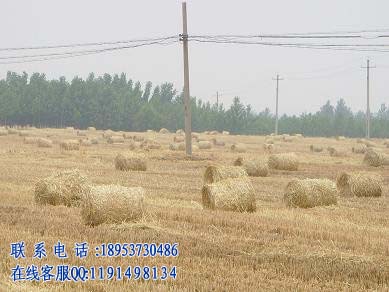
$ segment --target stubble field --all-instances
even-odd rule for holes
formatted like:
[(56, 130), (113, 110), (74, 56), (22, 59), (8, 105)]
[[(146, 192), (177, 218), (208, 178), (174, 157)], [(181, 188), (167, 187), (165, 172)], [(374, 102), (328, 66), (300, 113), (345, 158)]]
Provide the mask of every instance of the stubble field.
[[(389, 290), (389, 166), (373, 167), (362, 164), (363, 155), (351, 153), (351, 147), (357, 144), (355, 138), (338, 141), (333, 138), (299, 138), (292, 142), (276, 142), (275, 153), (294, 152), (299, 156), (300, 165), (297, 171), (271, 171), (269, 177), (251, 177), (255, 192), (257, 211), (253, 213), (242, 213), (202, 209), (201, 192), (204, 171), (209, 164), (230, 165), (238, 155), (230, 150), (229, 145), (238, 142), (246, 144), (248, 149), (243, 157), (266, 159), (269, 154), (263, 148), (265, 136), (216, 135), (226, 143), (226, 147), (216, 146), (209, 150), (196, 150), (192, 159), (186, 158), (183, 151), (172, 151), (167, 147), (173, 140), (174, 134), (145, 133), (132, 133), (154, 138), (162, 144), (162, 149), (146, 151), (148, 167), (146, 172), (122, 172), (114, 169), (114, 158), (119, 153), (129, 151), (128, 139), (122, 144), (108, 144), (102, 137), (102, 131), (87, 132), (88, 137), (99, 137), (99, 144), (73, 151), (62, 151), (56, 143), (51, 149), (23, 143), (23, 138), (16, 135), (0, 136), (0, 291), (137, 291), (141, 290), (170, 291), (250, 291), (271, 290), (316, 291), (320, 289), (338, 291)], [(34, 201), (34, 185), (38, 180), (51, 175), (55, 170), (80, 169), (94, 185), (119, 184), (125, 186), (142, 186), (146, 191), (147, 209), (144, 218), (137, 223), (107, 224), (91, 227), (82, 224), (79, 207), (37, 205)], [(283, 191), (292, 178), (326, 178), (335, 180), (340, 171), (368, 170), (384, 177), (383, 196), (378, 198), (339, 197), (337, 205), (304, 209), (286, 207), (283, 201)], [(177, 280), (159, 280), (97, 280), (80, 283), (51, 281), (46, 283), (25, 281), (14, 283), (10, 280), (11, 269), (18, 264), (25, 266), (33, 263), (40, 266), (44, 264), (57, 265), (62, 263), (78, 266), (177, 266)], [(179, 256), (175, 258), (152, 257), (118, 257), (112, 258), (94, 257), (94, 246), (109, 243), (154, 243), (179, 242)], [(75, 131), (60, 129), (34, 129), (34, 135), (58, 141), (67, 138), (78, 138)], [(331, 157), (326, 150), (320, 153), (310, 152), (310, 144), (336, 147), (347, 152), (347, 157)], [(10, 243), (26, 241), (26, 259), (15, 260), (10, 255)], [(87, 242), (92, 249), (87, 258), (79, 260), (72, 252), (75, 242)], [(65, 244), (70, 258), (63, 260), (57, 259), (52, 253), (52, 246), (59, 240)], [(34, 243), (45, 241), (47, 249), (47, 260), (32, 259)], [(382, 140), (375, 140), (383, 152), (389, 153)]]

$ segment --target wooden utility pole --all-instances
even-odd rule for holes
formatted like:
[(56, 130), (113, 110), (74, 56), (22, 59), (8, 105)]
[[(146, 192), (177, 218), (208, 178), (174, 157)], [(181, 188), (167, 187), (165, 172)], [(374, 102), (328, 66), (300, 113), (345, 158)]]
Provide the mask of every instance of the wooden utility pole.
[(370, 139), (370, 122), (371, 118), (370, 109), (370, 71), (371, 68), (375, 68), (375, 66), (373, 67), (370, 66), (370, 61), (368, 58), (366, 67), (361, 67), (367, 70), (367, 94), (366, 113), (366, 138), (369, 139)]
[(216, 95), (216, 102), (218, 108), (219, 102), (219, 93), (217, 90)]
[(278, 135), (278, 105), (279, 89), (279, 81), (284, 79), (279, 77), (278, 73), (277, 76), (275, 79), (274, 78), (272, 79), (277, 81), (276, 82), (276, 110), (275, 127), (275, 135)]
[(187, 13), (186, 2), (183, 2), (182, 5), (183, 28), (183, 32), (180, 36), (180, 39), (183, 43), (184, 71), (184, 100), (185, 122), (185, 131), (186, 155), (192, 155), (192, 149), (191, 126), (191, 114), (190, 101), (189, 78), (189, 71), (188, 48), (188, 43), (187, 20)]

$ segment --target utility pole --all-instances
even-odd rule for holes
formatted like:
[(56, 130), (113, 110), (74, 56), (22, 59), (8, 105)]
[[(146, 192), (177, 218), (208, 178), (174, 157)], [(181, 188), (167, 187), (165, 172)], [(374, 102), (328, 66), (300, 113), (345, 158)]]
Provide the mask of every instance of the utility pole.
[(183, 2), (182, 5), (183, 28), (183, 32), (184, 33), (180, 34), (180, 39), (183, 43), (184, 70), (184, 100), (185, 122), (185, 133), (186, 153), (188, 156), (192, 156), (192, 148), (191, 125), (191, 114), (190, 101), (189, 78), (189, 71), (188, 48), (188, 43), (187, 20), (187, 9), (186, 2)]
[(219, 102), (219, 93), (217, 90), (216, 95), (216, 102), (218, 108)]
[(278, 105), (279, 89), (279, 81), (284, 80), (278, 76), (280, 75), (278, 73), (277, 76), (275, 79), (274, 78), (272, 79), (277, 81), (276, 82), (276, 112), (275, 129), (275, 135), (278, 135)]
[(370, 66), (370, 61), (371, 60), (367, 59), (367, 63), (366, 67), (361, 67), (367, 70), (367, 94), (366, 113), (366, 138), (369, 139), (370, 139), (370, 70), (371, 68), (375, 68), (375, 65), (374, 67)]

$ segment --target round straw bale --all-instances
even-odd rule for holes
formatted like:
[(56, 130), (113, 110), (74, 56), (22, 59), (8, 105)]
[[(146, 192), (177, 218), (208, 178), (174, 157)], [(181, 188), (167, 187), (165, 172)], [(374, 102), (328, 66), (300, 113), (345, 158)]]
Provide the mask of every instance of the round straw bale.
[(221, 134), (217, 131), (215, 130), (213, 131), (212, 131), (208, 134), (212, 135), (216, 135)]
[(367, 146), (363, 144), (358, 144), (352, 147), (352, 152), (355, 153), (360, 154), (364, 154), (367, 150)]
[(339, 140), (343, 140), (347, 139), (343, 136), (336, 136), (336, 138), (335, 136), (336, 140), (341, 141)]
[(145, 140), (146, 139), (142, 136), (135, 135), (133, 138), (133, 140), (137, 142), (141, 142)]
[(389, 147), (389, 139), (387, 139), (382, 143), (385, 145), (388, 147)]
[(23, 140), (25, 144), (37, 144), (39, 139), (38, 137), (25, 137), (24, 140)]
[(256, 209), (256, 204), (255, 200), (254, 189), (249, 179), (244, 177), (228, 179), (214, 183), (204, 185), (202, 189), (202, 202), (204, 207), (215, 210), (216, 209), (231, 211), (246, 212), (254, 212)]
[(184, 142), (185, 140), (185, 136), (175, 136), (173, 140), (173, 141), (177, 143)]
[(233, 152), (242, 153), (247, 151), (247, 149), (246, 145), (241, 143), (239, 143), (231, 145), (231, 149)]
[(158, 142), (153, 139), (149, 139), (151, 138), (147, 139), (140, 144), (140, 147), (146, 149), (160, 149), (161, 147), (161, 146)]
[(266, 138), (265, 140), (265, 144), (275, 144), (275, 141), (271, 138)]
[(359, 138), (355, 141), (358, 143), (365, 144), (366, 140), (367, 139), (361, 138)]
[(95, 137), (90, 139), (91, 143), (91, 144), (95, 145), (99, 143), (99, 142), (98, 138)]
[(73, 131), (74, 129), (74, 127), (66, 127), (66, 130), (69, 130)]
[(105, 131), (104, 131), (102, 135), (103, 135), (103, 138), (107, 138), (106, 139), (111, 137), (115, 135), (115, 132), (109, 129)]
[(345, 152), (338, 149), (335, 149), (337, 148), (330, 146), (332, 147), (328, 147), (327, 149), (330, 155), (330, 156), (335, 157), (345, 157), (348, 155)]
[(69, 140), (65, 140), (60, 143), (60, 148), (64, 150), (79, 150), (79, 141), (70, 139)]
[(203, 134), (205, 135), (209, 135), (210, 133), (210, 131), (204, 131)]
[(53, 145), (53, 141), (49, 139), (43, 138), (39, 138), (38, 141), (38, 147), (47, 148), (51, 148)]
[(234, 166), (241, 166), (245, 169), (246, 173), (250, 176), (257, 177), (264, 177), (268, 176), (269, 172), (269, 168), (267, 163), (263, 161), (259, 160), (243, 160), (243, 158), (242, 157), (238, 157), (234, 162)]
[(8, 134), (8, 130), (4, 129), (0, 129), (0, 136), (7, 136)]
[(147, 164), (146, 159), (144, 155), (140, 153), (130, 152), (131, 153), (122, 154), (118, 154), (115, 159), (115, 168), (122, 171), (146, 171), (147, 167)]
[(266, 144), (266, 142), (263, 146), (265, 151), (272, 152), (274, 150), (274, 146), (276, 145), (272, 144)]
[(156, 133), (154, 130), (149, 129), (148, 128), (147, 133)]
[(89, 193), (90, 189), (88, 179), (77, 170), (65, 170), (67, 171), (58, 172), (52, 175), (37, 182), (35, 186), (35, 201), (40, 204), (60, 205), (73, 206), (78, 206), (82, 198)]
[(337, 189), (335, 183), (330, 180), (326, 179), (294, 179), (289, 182), (285, 190), (284, 195), (284, 200), (287, 206), (292, 207), (311, 208), (317, 206), (325, 206), (330, 205), (337, 204)]
[(389, 155), (382, 153), (371, 148), (368, 148), (366, 152), (363, 160), (367, 165), (376, 167), (384, 165), (389, 165)]
[(87, 135), (88, 134), (84, 131), (78, 130), (77, 132), (77, 136), (86, 137)]
[(87, 130), (90, 131), (96, 131), (96, 128), (94, 127), (88, 127)]
[(222, 134), (225, 135), (230, 135), (230, 132), (228, 131), (223, 131)]
[(323, 151), (323, 147), (316, 145), (310, 145), (310, 151), (313, 152), (321, 152)]
[(104, 223), (121, 223), (127, 221), (135, 221), (141, 218), (144, 212), (144, 202), (145, 192), (143, 188), (139, 187), (127, 187), (116, 185), (105, 185), (103, 186), (93, 186), (88, 194), (83, 198), (81, 205), (81, 215), (83, 220), (86, 225), (95, 226)]
[(19, 132), (20, 131), (15, 128), (9, 128), (8, 130), (8, 134), (18, 134)]
[(218, 182), (225, 179), (232, 178), (247, 177), (247, 173), (243, 167), (235, 166), (234, 166), (233, 166), (211, 165), (206, 168), (204, 175), (204, 183), (207, 184)]
[(176, 132), (177, 135), (185, 135), (185, 134), (184, 130), (180, 129), (179, 128)]
[(88, 147), (92, 145), (92, 141), (88, 139), (82, 139), (80, 142), (81, 146), (83, 146)]
[(354, 172), (350, 173), (342, 172), (337, 178), (337, 188), (341, 195), (346, 196), (369, 197), (377, 197), (381, 196), (382, 192), (382, 178), (376, 174), (363, 172)]
[(171, 132), (165, 128), (161, 128), (159, 132), (159, 133), (164, 134), (168, 134)]
[(296, 137), (287, 135), (288, 136), (283, 136), (283, 141), (286, 142), (291, 142), (295, 141)]
[(212, 147), (212, 146), (211, 142), (207, 141), (202, 141), (198, 143), (199, 150), (200, 149), (211, 149)]
[(295, 134), (294, 135), (294, 136), (299, 138), (303, 138), (303, 135), (299, 133)]
[(299, 163), (298, 156), (294, 153), (282, 153), (278, 154), (273, 154), (269, 156), (268, 163), (269, 167), (273, 169), (284, 170), (294, 171), (298, 169)]
[[(30, 133), (26, 131), (19, 131), (19, 136), (22, 137), (26, 137), (30, 135)], [(7, 131), (6, 133), (8, 133)]]
[(133, 139), (133, 137), (130, 133), (126, 132), (125, 131), (122, 135), (124, 139)]
[(123, 136), (116, 136), (118, 135), (114, 136), (108, 137), (107, 141), (109, 144), (124, 143), (125, 141)]
[(378, 143), (377, 145), (375, 142), (367, 140), (365, 140), (364, 144), (368, 147), (378, 147)]
[(192, 138), (197, 140), (199, 138), (200, 134), (196, 132), (192, 132), (191, 134)]
[(213, 138), (212, 141), (215, 146), (225, 146), (225, 142), (215, 138)]
[(186, 147), (185, 148), (185, 143), (183, 142), (179, 142), (181, 143), (172, 143), (169, 145), (169, 149), (173, 151), (185, 151)]

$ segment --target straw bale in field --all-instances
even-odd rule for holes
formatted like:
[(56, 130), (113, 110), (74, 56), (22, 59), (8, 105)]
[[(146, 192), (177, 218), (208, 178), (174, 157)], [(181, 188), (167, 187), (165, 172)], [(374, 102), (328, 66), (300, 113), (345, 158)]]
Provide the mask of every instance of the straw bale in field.
[(84, 131), (78, 130), (77, 132), (77, 136), (84, 137), (88, 136), (86, 135), (88, 134)]
[(156, 133), (154, 130), (149, 129), (148, 128), (147, 133), (152, 133), (150, 134)]
[(211, 149), (212, 147), (212, 146), (211, 142), (207, 141), (200, 141), (198, 144), (199, 149)]
[(147, 167), (147, 163), (146, 158), (143, 154), (139, 153), (131, 152), (130, 153), (122, 154), (117, 155), (115, 159), (115, 168), (122, 171), (146, 171)]
[(368, 147), (378, 147), (377, 143), (373, 142), (374, 141), (365, 140), (364, 144)]
[(384, 165), (389, 165), (389, 155), (378, 151), (371, 148), (368, 148), (366, 152), (363, 160), (367, 165), (376, 167)]
[(88, 127), (87, 130), (90, 131), (96, 131), (96, 128), (94, 127)]
[(199, 139), (200, 134), (196, 132), (192, 132), (191, 135), (193, 139)]
[(95, 145), (100, 143), (99, 142), (98, 138), (95, 137), (90, 139), (91, 143), (91, 144)]
[(136, 135), (133, 137), (133, 140), (137, 142), (141, 142), (145, 140), (146, 139), (142, 136)]
[(341, 195), (346, 196), (369, 197), (378, 197), (382, 195), (382, 178), (378, 175), (372, 173), (360, 172), (354, 172), (350, 173), (342, 172), (337, 178), (337, 188)]
[(212, 131), (208, 134), (212, 135), (216, 135), (221, 134), (217, 131), (215, 130), (213, 131)]
[(83, 197), (89, 193), (90, 189), (88, 179), (77, 170), (66, 170), (54, 174), (37, 182), (35, 186), (35, 201), (40, 204), (60, 205), (73, 206), (78, 206), (80, 201)]
[(322, 146), (314, 145), (310, 145), (310, 151), (313, 152), (321, 152), (323, 151), (323, 147)]
[(210, 131), (204, 131), (203, 134), (205, 135), (209, 135), (210, 133)]
[(30, 135), (31, 134), (27, 131), (19, 131), (19, 136), (22, 137), (26, 137)]
[(74, 127), (66, 127), (66, 130), (69, 130), (73, 131), (74, 129)]
[(88, 139), (82, 139), (80, 142), (81, 146), (83, 146), (88, 147), (92, 145), (92, 141)]
[(37, 144), (39, 139), (38, 137), (25, 137), (23, 141), (24, 141), (24, 144)]
[(140, 145), (141, 148), (148, 149), (159, 149), (161, 148), (161, 144), (159, 144), (156, 140), (152, 139), (149, 138), (149, 139), (144, 140)]
[(272, 144), (266, 144), (266, 142), (263, 146), (264, 150), (270, 152), (272, 152), (274, 150), (274, 146), (276, 145)]
[(265, 140), (265, 144), (275, 144), (275, 141), (271, 138), (266, 138)]
[(49, 139), (43, 138), (39, 138), (38, 141), (38, 147), (46, 148), (50, 148), (53, 147), (53, 141)]
[(120, 223), (128, 221), (135, 221), (143, 217), (144, 209), (144, 202), (145, 192), (143, 188), (139, 187), (126, 187), (118, 185), (106, 185), (102, 186), (93, 186), (88, 194), (83, 198), (81, 205), (81, 215), (85, 225), (94, 226), (104, 223)]
[(367, 139), (361, 138), (359, 138), (355, 141), (358, 143), (365, 144), (366, 140)]
[(209, 184), (221, 181), (230, 178), (232, 178), (247, 177), (247, 173), (243, 167), (237, 166), (231, 166), (215, 165), (211, 165), (206, 168), (204, 175), (204, 184)]
[(8, 135), (8, 131), (5, 129), (0, 129), (0, 136), (7, 136)]
[(172, 143), (169, 145), (169, 149), (173, 151), (185, 151), (186, 147), (185, 148), (185, 143), (183, 142), (179, 142), (181, 143)]
[(347, 155), (344, 151), (337, 149), (334, 147), (328, 147), (327, 149), (330, 155), (330, 156), (335, 157), (346, 157)]
[(347, 139), (343, 136), (336, 136), (336, 138), (335, 136), (336, 140), (340, 141), (343, 140)]
[(231, 145), (231, 150), (234, 151), (232, 152), (243, 153), (247, 151), (247, 148), (245, 144), (240, 143), (236, 143), (236, 144)]
[(303, 135), (299, 133), (295, 134), (294, 136), (299, 138), (303, 138)]
[(266, 162), (259, 160), (246, 160), (241, 157), (239, 157), (233, 162), (234, 166), (241, 166), (245, 169), (246, 173), (250, 176), (259, 177), (264, 177), (268, 176), (269, 172), (269, 168), (267, 162)]
[(66, 140), (65, 140), (60, 143), (60, 148), (64, 150), (79, 150), (79, 141), (70, 139)]
[(177, 143), (184, 142), (185, 140), (185, 136), (175, 136), (173, 140), (173, 141)]
[(115, 136), (110, 136), (107, 140), (107, 141), (109, 144), (124, 143), (125, 141), (123, 136), (119, 136), (117, 135)]
[(284, 200), (289, 207), (293, 207), (310, 208), (317, 206), (325, 206), (330, 205), (337, 204), (337, 189), (335, 183), (330, 180), (326, 179), (294, 179), (289, 182), (285, 190), (284, 195)]
[(230, 135), (230, 132), (228, 131), (222, 131), (222, 134), (225, 135)]
[(288, 136), (283, 136), (283, 141), (286, 142), (291, 142), (295, 141), (296, 137), (287, 135)]
[(254, 189), (250, 181), (247, 177), (242, 177), (238, 178), (232, 178), (209, 184), (205, 184), (202, 189), (202, 203), (205, 208), (213, 209), (217, 209), (230, 211), (245, 212), (254, 212), (256, 208)]
[(367, 146), (363, 144), (358, 144), (352, 147), (352, 152), (358, 154), (364, 154), (367, 150)]
[(298, 156), (294, 153), (282, 153), (278, 154), (273, 154), (269, 156), (268, 163), (269, 167), (273, 169), (284, 170), (294, 171), (298, 169), (299, 163)]
[(181, 129), (178, 129), (176, 132), (177, 135), (185, 135), (185, 131)]
[(171, 132), (165, 128), (161, 128), (159, 132), (159, 133), (164, 134), (168, 134)]
[(15, 128), (9, 128), (8, 130), (8, 134), (18, 134), (19, 132), (20, 131)]
[(133, 135), (129, 134), (131, 133), (126, 132), (125, 131), (122, 135), (124, 139), (133, 139)]
[(382, 143), (385, 145), (388, 147), (389, 147), (389, 139), (387, 139)]
[(212, 141), (215, 146), (225, 146), (225, 142), (215, 138), (213, 138)]
[(111, 137), (115, 135), (115, 132), (109, 129), (105, 131), (104, 131), (102, 135), (103, 135), (103, 138), (107, 138), (106, 139)]

